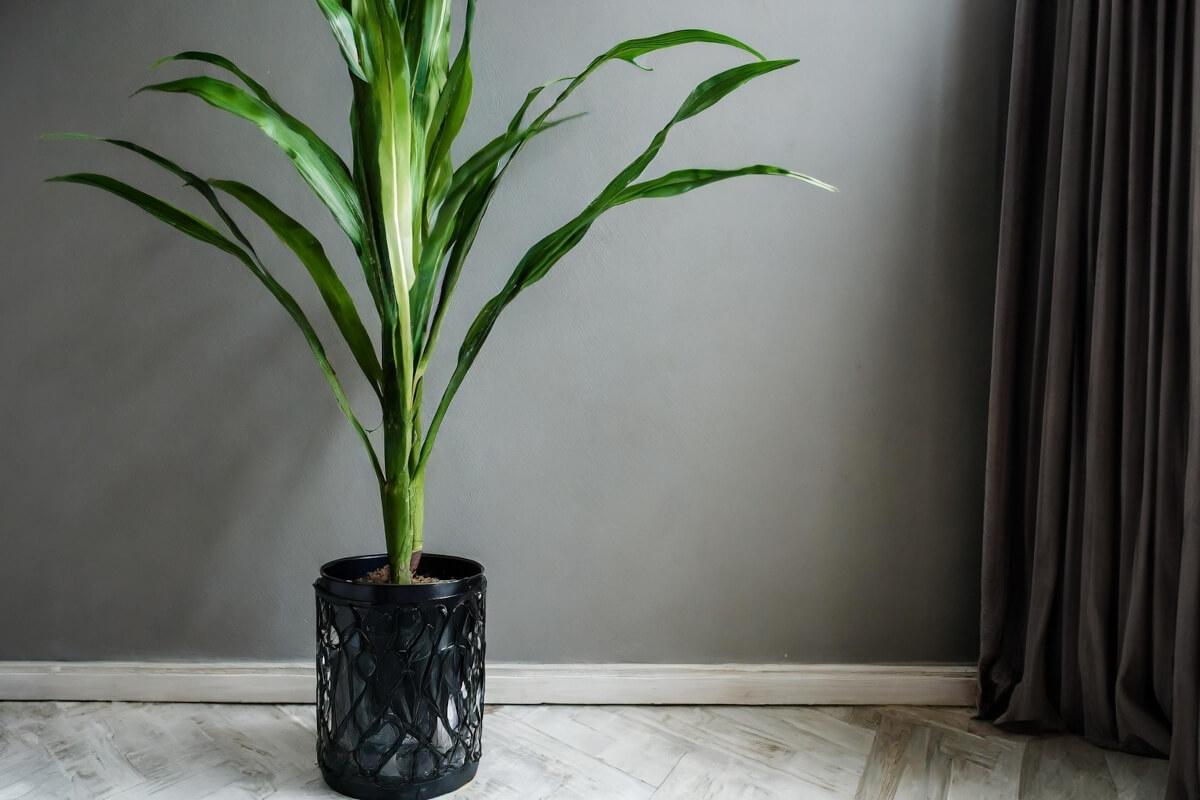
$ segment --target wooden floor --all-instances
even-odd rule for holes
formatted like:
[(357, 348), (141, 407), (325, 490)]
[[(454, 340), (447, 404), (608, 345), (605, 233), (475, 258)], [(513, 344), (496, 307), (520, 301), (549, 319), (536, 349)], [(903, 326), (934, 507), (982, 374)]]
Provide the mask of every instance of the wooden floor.
[[(905, 708), (505, 706), (489, 708), (485, 723), (484, 759), (475, 781), (455, 796), (483, 800), (677, 798), (686, 800), (847, 798), (912, 800), (916, 798), (1128, 800), (1163, 797), (1165, 762), (1103, 751), (1072, 737), (1015, 737), (971, 720), (966, 709)], [(335, 798), (322, 784), (314, 765), (314, 712), (312, 706), (281, 706), (95, 703), (0, 703), (0, 798), (159, 798), (166, 800), (209, 798)]]

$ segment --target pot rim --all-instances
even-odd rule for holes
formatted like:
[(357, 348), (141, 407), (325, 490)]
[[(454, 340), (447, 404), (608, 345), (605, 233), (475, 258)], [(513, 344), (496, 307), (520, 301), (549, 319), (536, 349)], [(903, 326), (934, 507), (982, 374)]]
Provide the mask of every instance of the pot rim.
[[(462, 576), (443, 579), (439, 583), (402, 585), (357, 583), (355, 579), (386, 563), (386, 554), (359, 555), (340, 558), (324, 563), (320, 569), (320, 576), (314, 584), (317, 590), (339, 600), (367, 603), (412, 603), (451, 597), (477, 589), (483, 581), (484, 568), (479, 562), (464, 557), (431, 553), (423, 553), (422, 564), (435, 567), (433, 573), (447, 572)], [(356, 577), (344, 577), (348, 573)]]

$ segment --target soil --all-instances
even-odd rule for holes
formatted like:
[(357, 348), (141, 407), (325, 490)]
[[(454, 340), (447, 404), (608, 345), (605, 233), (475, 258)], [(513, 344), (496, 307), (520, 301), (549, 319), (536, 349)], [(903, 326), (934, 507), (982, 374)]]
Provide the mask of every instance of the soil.
[[(357, 583), (375, 585), (395, 585), (391, 578), (391, 571), (389, 565), (385, 565), (368, 573), (364, 576), (356, 581)], [(444, 581), (434, 577), (421, 575), (417, 574), (412, 576), (412, 585), (428, 585), (440, 583)]]

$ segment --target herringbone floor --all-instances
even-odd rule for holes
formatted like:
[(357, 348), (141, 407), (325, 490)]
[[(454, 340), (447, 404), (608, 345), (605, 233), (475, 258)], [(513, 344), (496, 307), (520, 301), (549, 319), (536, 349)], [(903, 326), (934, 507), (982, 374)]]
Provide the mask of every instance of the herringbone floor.
[[(1103, 751), (1072, 737), (1015, 737), (973, 720), (966, 709), (909, 708), (504, 706), (489, 708), (485, 723), (484, 759), (476, 780), (455, 797), (488, 800), (675, 798), (682, 800), (806, 800), (810, 798), (1008, 800), (1156, 800), (1164, 794), (1165, 762)], [(107, 703), (0, 703), (0, 800), (91, 798), (194, 800), (201, 798), (335, 798), (322, 784), (314, 764), (314, 707), (278, 706)]]

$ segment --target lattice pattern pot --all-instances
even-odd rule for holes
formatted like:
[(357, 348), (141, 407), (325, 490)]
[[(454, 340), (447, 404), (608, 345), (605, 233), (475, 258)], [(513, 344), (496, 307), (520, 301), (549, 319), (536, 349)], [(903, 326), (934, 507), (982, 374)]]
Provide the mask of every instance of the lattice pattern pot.
[(474, 776), (481, 754), (484, 683), (486, 581), (479, 563), (455, 557), (424, 555), (421, 573), (442, 579), (441, 583), (406, 586), (359, 585), (353, 581), (387, 562), (384, 555), (344, 559), (326, 564), (315, 586), (317, 615), (317, 708), (318, 764), (329, 787), (361, 800), (403, 800), (435, 797), (460, 787)]

